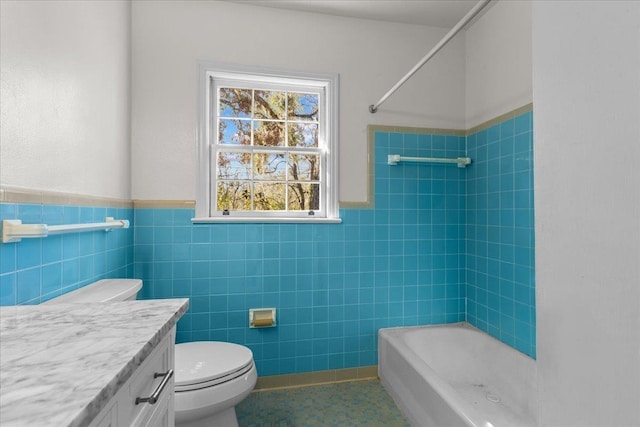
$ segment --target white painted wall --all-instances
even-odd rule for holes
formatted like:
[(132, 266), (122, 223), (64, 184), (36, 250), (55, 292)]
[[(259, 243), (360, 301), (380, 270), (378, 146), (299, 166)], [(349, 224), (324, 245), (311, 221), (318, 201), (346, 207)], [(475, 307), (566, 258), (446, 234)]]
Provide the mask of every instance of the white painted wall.
[(533, 65), (535, 148), (536, 260), (538, 369), (540, 377), (540, 418), (542, 426), (640, 426), (640, 159), (640, 1), (536, 1), (533, 5)]
[(532, 101), (531, 1), (500, 0), (493, 3), (488, 10), (465, 32), (466, 54), (466, 103), (466, 128), (471, 128), (527, 104)]
[(130, 1), (11, 1), (1, 0), (0, 5), (0, 65), (1, 75), (0, 98), (1, 119), (0, 134), (0, 184), (32, 189), (67, 192), (95, 196), (122, 198), (130, 198)]
[(221, 2), (189, 1), (138, 1), (133, 3), (133, 121), (132, 125), (133, 199), (194, 199), (196, 174), (197, 82), (197, 61), (208, 61), (340, 74), (340, 200), (345, 201), (365, 201), (367, 196), (367, 124), (464, 128), (464, 37), (458, 37), (372, 116), (367, 107), (374, 103), (428, 51), (446, 33), (444, 29), (344, 18)]

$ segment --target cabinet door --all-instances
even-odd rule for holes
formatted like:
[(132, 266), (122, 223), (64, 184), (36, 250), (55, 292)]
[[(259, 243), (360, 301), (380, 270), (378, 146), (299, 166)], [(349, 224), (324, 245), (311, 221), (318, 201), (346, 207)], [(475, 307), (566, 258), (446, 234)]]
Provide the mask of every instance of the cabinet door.
[(175, 423), (174, 404), (173, 399), (173, 395), (171, 397), (162, 402), (161, 406), (158, 407), (153, 414), (144, 427), (174, 427)]
[[(164, 381), (164, 376), (158, 376), (166, 373), (174, 367), (170, 365), (169, 354), (173, 349), (166, 338), (153, 352), (134, 374), (129, 387), (130, 393), (130, 400), (135, 403), (137, 398), (142, 398), (151, 396)], [(131, 419), (135, 419), (144, 414), (153, 411), (158, 403), (153, 404), (142, 402), (133, 406), (131, 415)], [(162, 393), (163, 395), (173, 393), (173, 378)]]
[(90, 427), (118, 427), (117, 416), (117, 401), (107, 412), (100, 420), (100, 414), (98, 417), (99, 421), (95, 422), (95, 421), (91, 423)]
[(166, 372), (170, 369), (174, 369), (174, 354), (175, 326), (170, 332), (158, 345), (90, 424), (89, 427), (137, 427), (142, 426), (157, 427), (174, 427), (175, 423), (174, 416), (174, 377), (170, 378), (161, 394), (159, 399), (155, 404), (145, 403), (135, 404), (136, 397), (150, 396), (162, 381), (161, 377), (153, 377), (156, 372)]

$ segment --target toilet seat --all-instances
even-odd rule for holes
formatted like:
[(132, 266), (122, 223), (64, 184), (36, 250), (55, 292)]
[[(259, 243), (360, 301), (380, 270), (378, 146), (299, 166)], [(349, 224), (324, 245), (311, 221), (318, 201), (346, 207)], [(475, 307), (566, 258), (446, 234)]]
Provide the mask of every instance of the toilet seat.
[(253, 368), (253, 355), (250, 349), (240, 345), (224, 342), (206, 341), (202, 342), (192, 342), (175, 345), (175, 393), (191, 391), (216, 386), (243, 376)]

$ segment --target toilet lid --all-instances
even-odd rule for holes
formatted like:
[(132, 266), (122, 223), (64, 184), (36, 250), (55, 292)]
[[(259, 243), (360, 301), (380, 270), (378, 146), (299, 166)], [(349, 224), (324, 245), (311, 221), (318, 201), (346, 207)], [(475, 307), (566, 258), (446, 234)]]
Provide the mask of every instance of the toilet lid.
[(175, 384), (177, 388), (211, 382), (224, 377), (234, 378), (238, 375), (232, 375), (237, 372), (239, 376), (247, 370), (247, 366), (251, 367), (253, 363), (253, 354), (249, 348), (232, 343), (209, 341), (175, 344)]

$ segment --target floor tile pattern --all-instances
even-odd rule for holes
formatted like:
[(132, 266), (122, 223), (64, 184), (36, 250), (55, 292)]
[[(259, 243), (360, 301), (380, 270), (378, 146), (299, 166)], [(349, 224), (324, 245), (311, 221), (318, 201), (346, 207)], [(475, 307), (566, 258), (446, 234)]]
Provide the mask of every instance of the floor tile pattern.
[(410, 427), (408, 423), (378, 380), (366, 380), (295, 388), (254, 392), (236, 408), (240, 427), (381, 427)]

